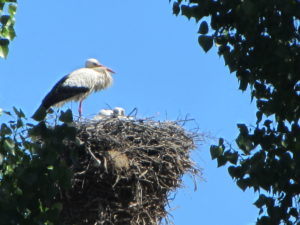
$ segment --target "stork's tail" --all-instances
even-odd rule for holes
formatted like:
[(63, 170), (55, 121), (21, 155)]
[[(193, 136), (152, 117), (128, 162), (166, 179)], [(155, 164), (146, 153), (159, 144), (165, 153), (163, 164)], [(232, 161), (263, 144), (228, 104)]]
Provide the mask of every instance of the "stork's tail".
[(45, 119), (47, 112), (46, 113), (47, 109), (43, 104), (35, 111), (35, 112), (32, 116), (33, 119), (37, 121), (41, 121)]

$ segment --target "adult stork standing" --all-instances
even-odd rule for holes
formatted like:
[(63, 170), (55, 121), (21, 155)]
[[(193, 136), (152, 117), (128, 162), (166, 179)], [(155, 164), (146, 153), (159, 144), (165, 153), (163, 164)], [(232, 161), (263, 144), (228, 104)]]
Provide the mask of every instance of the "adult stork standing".
[(92, 92), (96, 92), (107, 88), (112, 85), (113, 80), (112, 75), (114, 71), (107, 67), (103, 65), (96, 59), (92, 58), (86, 60), (85, 67), (76, 70), (65, 76), (57, 82), (50, 92), (46, 95), (37, 111), (36, 111), (32, 117), (36, 118), (40, 111), (49, 109), (51, 106), (60, 107), (66, 103), (70, 101), (79, 101), (79, 109), (78, 107), (79, 117), (83, 116), (82, 115), (82, 104), (83, 100), (89, 96)]

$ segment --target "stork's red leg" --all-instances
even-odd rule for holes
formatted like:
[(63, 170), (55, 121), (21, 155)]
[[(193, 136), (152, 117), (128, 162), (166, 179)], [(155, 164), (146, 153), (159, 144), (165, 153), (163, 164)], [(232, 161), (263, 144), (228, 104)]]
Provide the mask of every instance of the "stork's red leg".
[(79, 118), (81, 118), (82, 114), (82, 99), (79, 103), (79, 107), (78, 110), (79, 114)]

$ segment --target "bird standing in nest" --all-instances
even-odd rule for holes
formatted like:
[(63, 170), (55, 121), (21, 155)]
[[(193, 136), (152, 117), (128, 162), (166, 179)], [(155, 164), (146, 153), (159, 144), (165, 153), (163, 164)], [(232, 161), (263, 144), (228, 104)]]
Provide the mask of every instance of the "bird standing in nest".
[(84, 67), (76, 70), (65, 76), (57, 82), (50, 92), (46, 95), (37, 111), (32, 116), (34, 119), (38, 117), (41, 110), (47, 111), (51, 106), (60, 107), (70, 101), (79, 101), (79, 109), (78, 107), (79, 117), (83, 116), (82, 115), (82, 104), (83, 100), (87, 98), (92, 92), (100, 91), (109, 87), (112, 85), (113, 81), (112, 75), (114, 71), (107, 67), (101, 64), (97, 59), (92, 58), (87, 60)]

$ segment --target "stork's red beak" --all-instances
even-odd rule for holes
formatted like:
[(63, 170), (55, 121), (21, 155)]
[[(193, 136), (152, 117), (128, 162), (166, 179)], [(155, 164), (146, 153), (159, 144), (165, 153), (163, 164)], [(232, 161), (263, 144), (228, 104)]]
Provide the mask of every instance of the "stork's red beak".
[(111, 73), (115, 73), (113, 70), (103, 65), (100, 64), (97, 66), (102, 67), (104, 68)]
[(107, 70), (112, 73), (115, 73), (113, 70), (107, 67), (105, 67), (106, 69)]

